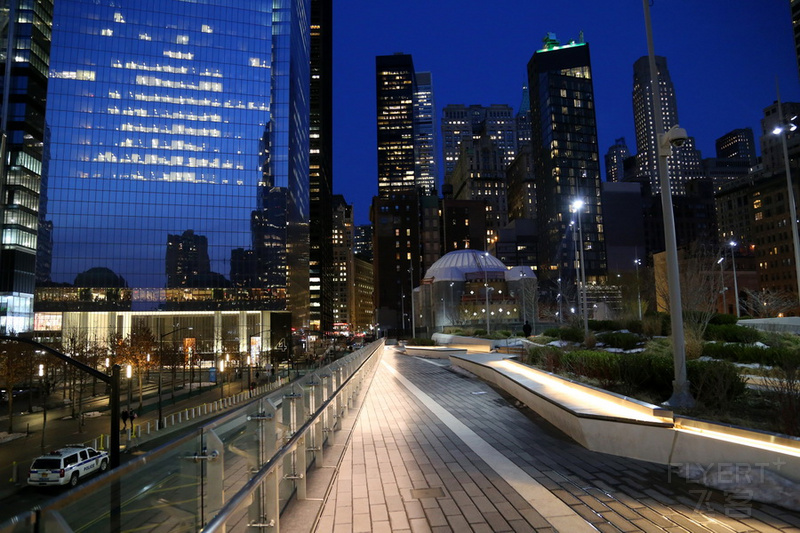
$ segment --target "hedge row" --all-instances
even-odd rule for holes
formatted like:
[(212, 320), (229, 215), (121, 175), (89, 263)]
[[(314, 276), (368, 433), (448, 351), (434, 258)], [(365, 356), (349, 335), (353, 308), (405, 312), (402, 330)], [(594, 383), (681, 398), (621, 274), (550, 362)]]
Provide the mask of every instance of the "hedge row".
[[(603, 351), (581, 350), (566, 352), (548, 347), (534, 349), (529, 352), (531, 362), (555, 373), (569, 373), (597, 380), (604, 387), (618, 386), (627, 394), (643, 391), (657, 397), (667, 398), (671, 395), (674, 372), (673, 362), (671, 358), (646, 353), (612, 353)], [(692, 393), (697, 401), (710, 408), (719, 408), (739, 398), (745, 392), (745, 383), (733, 364), (727, 361), (712, 361), (694, 360), (687, 362), (687, 376), (692, 388)]]

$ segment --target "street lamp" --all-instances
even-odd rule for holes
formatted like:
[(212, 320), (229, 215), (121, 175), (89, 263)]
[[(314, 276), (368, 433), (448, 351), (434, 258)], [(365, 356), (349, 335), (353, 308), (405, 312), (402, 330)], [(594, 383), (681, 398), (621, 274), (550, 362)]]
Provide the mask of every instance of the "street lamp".
[(740, 317), (739, 302), (738, 283), (736, 271), (735, 256), (735, 249), (738, 243), (734, 241), (730, 241), (729, 245), (731, 248), (731, 254), (733, 275), (734, 287), (734, 296), (736, 315), (738, 319)]
[[(127, 419), (130, 419), (131, 409), (132, 384), (132, 365), (129, 363), (126, 367), (126, 377), (128, 381), (127, 407)], [(131, 424), (133, 425), (132, 419)]]
[(649, 0), (643, 0), (647, 40), (653, 110), (654, 130), (657, 134), (657, 146), (659, 179), (664, 223), (665, 244), (667, 261), (667, 271), (673, 352), (674, 376), (672, 397), (665, 403), (672, 407), (690, 408), (694, 406), (694, 400), (691, 395), (687, 378), (685, 344), (676, 235), (670, 181), (667, 165), (667, 159), (671, 154), (671, 145), (679, 146), (683, 144), (687, 137), (686, 131), (676, 126), (664, 133), (660, 94), (652, 35)]
[(582, 233), (582, 221), (581, 212), (585, 205), (583, 199), (577, 199), (572, 202), (572, 207), (576, 214), (578, 224), (579, 246), (579, 266), (580, 278), (579, 297), (582, 301), (581, 305), (583, 312), (584, 334), (587, 338), (589, 333), (588, 324), (588, 305), (586, 291), (586, 286), (584, 254), (584, 245)]
[(793, 132), (798, 128), (792, 121), (798, 117), (793, 117), (787, 122), (784, 121), (780, 92), (778, 87), (777, 94), (778, 115), (779, 125), (772, 132), (781, 136), (785, 168), (786, 179), (790, 216), (790, 224), (792, 232), (796, 281), (798, 298), (800, 298), (800, 236), (798, 235), (797, 214), (794, 190), (791, 177), (790, 164), (787, 142), (787, 131)]
[[(159, 344), (159, 372), (157, 392), (158, 392), (158, 419), (156, 423), (156, 429), (161, 429), (163, 421), (162, 398), (163, 361), (163, 342), (166, 337), (172, 334), (185, 329), (193, 329), (190, 327), (179, 327), (166, 333), (160, 335)], [(174, 395), (174, 379), (172, 385)], [(159, 330), (160, 328), (160, 321), (159, 323)]]
[(639, 267), (641, 264), (641, 260), (637, 258), (634, 262), (636, 270), (637, 290), (638, 317), (641, 322), (642, 318), (642, 314), (641, 295), (640, 281), (639, 274)]
[(726, 313), (727, 307), (725, 291), (727, 290), (724, 284), (724, 268), (723, 263), (726, 257), (722, 256), (724, 257), (719, 258), (717, 262), (720, 266), (721, 278), (721, 285), (720, 292), (722, 295), (722, 304), (723, 313)]

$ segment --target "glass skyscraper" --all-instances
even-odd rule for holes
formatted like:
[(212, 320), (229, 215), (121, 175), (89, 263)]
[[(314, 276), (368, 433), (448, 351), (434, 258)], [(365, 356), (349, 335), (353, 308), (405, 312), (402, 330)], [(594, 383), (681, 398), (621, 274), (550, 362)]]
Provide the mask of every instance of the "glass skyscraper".
[(130, 310), (289, 309), (296, 325), (307, 326), (309, 302), (309, 127), (310, 43), (309, 0), (267, 0), (244, 2), (229, 0), (60, 0), (55, 7), (47, 107), (50, 142), (46, 213), (52, 228), (52, 252), (39, 247), (40, 256), (51, 265), (49, 276), (38, 281), (36, 310)]

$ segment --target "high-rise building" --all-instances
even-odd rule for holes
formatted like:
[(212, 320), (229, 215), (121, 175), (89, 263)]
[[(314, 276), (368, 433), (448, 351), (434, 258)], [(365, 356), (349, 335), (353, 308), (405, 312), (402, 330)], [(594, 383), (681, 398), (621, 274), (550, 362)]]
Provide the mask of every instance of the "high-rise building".
[(793, 29), (796, 54), (798, 65), (798, 71), (800, 74), (800, 0), (791, 0), (790, 4), (791, 18)]
[(762, 164), (766, 172), (785, 172), (785, 160), (783, 152), (782, 135), (786, 135), (787, 148), (791, 159), (796, 157), (796, 153), (800, 151), (800, 132), (786, 129), (779, 135), (775, 133), (775, 129), (781, 126), (780, 119), (782, 111), (784, 122), (800, 115), (800, 102), (782, 102), (780, 110), (776, 101), (774, 103), (764, 109), (764, 115), (760, 122), (762, 130), (760, 139)]
[(450, 104), (443, 109), (441, 122), (444, 165), (445, 172), (444, 176), (445, 182), (456, 167), (461, 151), (461, 142), (467, 140), (474, 140), (484, 135), (491, 139), (502, 152), (505, 164), (510, 164), (516, 156), (518, 147), (517, 117), (510, 106), (494, 104), (489, 106)]
[(615, 139), (615, 144), (609, 148), (605, 156), (606, 182), (616, 182), (623, 181), (624, 173), (624, 160), (630, 157), (630, 153), (624, 138)]
[(373, 228), (371, 224), (355, 225), (354, 236), (354, 253), (369, 262), (372, 262), (373, 253), (372, 248), (373, 244), (372, 240), (373, 234)]
[(389, 197), (392, 193), (417, 191), (416, 170), (414, 103), (416, 92), (416, 81), (413, 60), (410, 55), (398, 53), (393, 55), (376, 57), (377, 126), (378, 172), (378, 195), (383, 198)]
[[(657, 195), (661, 189), (658, 169), (657, 134), (662, 132), (655, 132), (653, 97), (649, 61), (648, 56), (640, 57), (634, 64), (633, 105), (636, 138), (638, 167), (637, 181), (649, 182), (652, 194)], [(685, 185), (687, 181), (704, 177), (699, 154), (695, 147), (694, 139), (690, 136), (681, 147), (673, 147), (671, 156), (667, 158), (667, 163), (672, 194), (685, 194)], [(660, 106), (664, 131), (679, 124), (678, 119), (677, 101), (673, 84), (667, 68), (667, 59), (661, 56), (655, 56), (659, 88)]]
[(333, 111), (332, 94), (332, 45), (333, 23), (332, 0), (311, 0), (310, 5), (311, 30), (310, 35), (310, 163), (309, 167), (310, 201), (310, 218), (313, 222), (310, 226), (310, 260), (309, 265), (310, 287), (309, 293), (310, 305), (310, 328), (315, 331), (330, 331), (333, 321), (333, 300), (335, 296), (332, 243), (332, 196), (333, 192), (332, 157), (333, 153), (332, 142), (333, 135), (332, 122)]
[(435, 106), (431, 72), (419, 72), (415, 74), (416, 80), (416, 91), (414, 95), (414, 120), (415, 126), (414, 143), (416, 163), (416, 184), (427, 195), (433, 194), (438, 188), (437, 141), (435, 126)]
[(464, 140), (461, 144), (461, 152), (455, 167), (446, 179), (446, 183), (452, 186), (453, 198), (457, 200), (474, 200), (484, 203), (486, 226), (485, 244), (480, 248), (485, 249), (496, 240), (500, 229), (508, 223), (508, 206), (506, 188), (505, 154), (489, 136), (484, 134), (473, 140)]
[[(2, 73), (3, 90), (0, 105), (0, 130), (2, 137), (0, 160), (0, 251), (0, 333), (22, 332), (32, 329), (34, 293), (37, 274), (46, 278), (49, 273), (50, 230), (46, 209), (40, 211), (40, 194), (46, 197), (46, 141), (45, 105), (48, 86), (48, 70), (53, 9), (53, 0), (9, 0), (0, 9), (0, 66)], [(37, 237), (45, 251), (38, 265), (36, 257)]]
[[(212, 0), (189, 5), (179, 0), (61, 0), (55, 6), (47, 116), (51, 140), (47, 209), (53, 228), (51, 283), (36, 301), (52, 298), (49, 307), (73, 297), (77, 275), (98, 268), (107, 269), (127, 282), (129, 309), (140, 311), (163, 309), (256, 309), (292, 311), (294, 326), (309, 327), (310, 187), (309, 183), (311, 54), (310, 47), (310, 0), (275, 0), (270, 4)], [(170, 289), (164, 268), (168, 236), (192, 234), (206, 238), (210, 274), (192, 288)], [(91, 288), (95, 301), (102, 301), (107, 288), (97, 285)]]
[(757, 160), (753, 131), (750, 127), (736, 129), (731, 131), (717, 139), (715, 143), (716, 153), (716, 158), (735, 159), (746, 159), (751, 165), (755, 165)]
[(346, 203), (343, 195), (333, 195), (333, 237), (332, 241), (333, 261), (333, 319), (332, 331), (343, 332), (352, 332), (352, 325), (353, 319), (352, 312), (355, 295), (354, 273), (353, 232), (353, 206)]
[(603, 281), (607, 271), (600, 189), (601, 180), (589, 45), (581, 40), (561, 45), (553, 34), (548, 34), (544, 41), (544, 47), (534, 53), (528, 64), (528, 74), (532, 123), (532, 151), (534, 174), (539, 182), (536, 189), (538, 228), (538, 276), (541, 281), (560, 278), (561, 269), (572, 269), (571, 243), (565, 240), (571, 221), (575, 220), (572, 205), (577, 200), (584, 201), (583, 207), (579, 212), (585, 263), (582, 267), (588, 283)]

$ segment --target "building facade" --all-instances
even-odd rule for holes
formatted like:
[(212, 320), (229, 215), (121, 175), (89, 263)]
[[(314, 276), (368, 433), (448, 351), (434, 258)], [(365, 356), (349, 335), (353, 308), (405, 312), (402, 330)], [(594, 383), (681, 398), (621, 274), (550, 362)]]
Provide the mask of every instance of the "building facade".
[[(600, 191), (600, 173), (592, 75), (588, 43), (574, 41), (563, 45), (550, 33), (544, 40), (544, 47), (534, 53), (528, 64), (528, 75), (532, 121), (532, 151), (534, 174), (539, 181), (536, 192), (539, 234), (537, 275), (542, 283), (562, 278), (560, 271), (573, 268), (572, 244), (567, 239), (571, 221), (580, 222), (585, 263), (582, 268), (588, 283), (602, 282), (607, 272), (604, 230)], [(573, 213), (573, 202), (583, 200), (583, 206), (577, 213)]]
[[(124, 304), (134, 311), (177, 309), (259, 309), (291, 311), (295, 326), (309, 328), (310, 117), (310, 4), (308, 0), (279, 1), (245, 4), (224, 0), (202, 0), (190, 5), (176, 0), (112, 1), (62, 0), (55, 7), (47, 117), (51, 137), (47, 212), (53, 228), (51, 279), (39, 285), (36, 305), (51, 309), (77, 301), (103, 303), (110, 295), (104, 286), (76, 292), (75, 279), (93, 268), (105, 268), (126, 280)], [(188, 232), (207, 239), (209, 271), (202, 286), (170, 291), (164, 266), (170, 237)]]
[[(53, 7), (53, 0), (9, 0), (0, 9), (0, 24), (2, 28), (0, 47), (0, 65), (2, 69), (3, 95), (0, 105), (0, 129), (2, 136), (0, 159), (0, 273), (0, 332), (7, 334), (32, 330), (34, 315), (34, 293), (37, 273), (46, 279), (49, 275), (52, 241), (46, 206), (40, 208), (40, 203), (47, 198), (47, 126), (45, 120), (45, 104), (47, 99)], [(37, 241), (41, 244), (44, 253), (38, 263), (36, 255)]]
[[(654, 106), (649, 61), (649, 57), (645, 56), (638, 59), (634, 64), (633, 95), (633, 105), (637, 151), (637, 181), (649, 183), (652, 194), (660, 194), (660, 184), (658, 168), (657, 135), (654, 122)], [(703, 177), (699, 154), (695, 147), (694, 139), (690, 136), (682, 146), (672, 148), (672, 154), (667, 160), (671, 191), (673, 195), (685, 194), (685, 182)], [(661, 113), (664, 131), (679, 124), (675, 89), (668, 71), (666, 57), (656, 56), (656, 64)]]
[(624, 161), (631, 156), (624, 137), (615, 140), (615, 144), (609, 148), (605, 156), (606, 182), (614, 182), (623, 181), (624, 175)]

